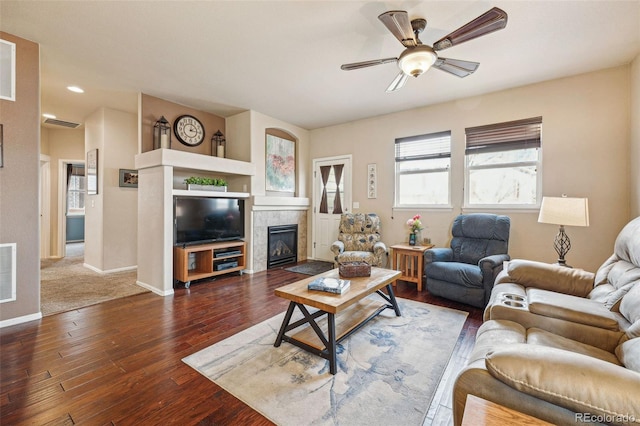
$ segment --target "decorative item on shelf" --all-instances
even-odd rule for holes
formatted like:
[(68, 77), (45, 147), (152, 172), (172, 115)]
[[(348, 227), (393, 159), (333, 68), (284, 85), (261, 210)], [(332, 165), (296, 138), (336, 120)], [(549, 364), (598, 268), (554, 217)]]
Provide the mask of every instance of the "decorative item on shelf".
[(214, 156), (214, 155), (221, 158), (225, 158), (225, 150), (226, 140), (223, 134), (219, 129), (213, 135), (211, 139), (211, 155)]
[(565, 256), (571, 248), (570, 240), (564, 229), (564, 226), (589, 226), (588, 198), (570, 198), (563, 194), (562, 197), (543, 197), (538, 220), (539, 223), (545, 223), (559, 225), (559, 231), (554, 240), (554, 247), (559, 257), (557, 264), (562, 266), (571, 267), (566, 264)]
[(213, 192), (227, 192), (227, 181), (221, 178), (217, 178), (199, 177), (191, 176), (184, 181), (187, 185), (187, 190), (215, 191)]
[(154, 124), (153, 133), (153, 150), (161, 148), (166, 149), (171, 149), (171, 128), (169, 123), (164, 116), (160, 116), (162, 117)]
[(409, 226), (410, 230), (409, 241), (409, 245), (421, 245), (422, 239), (421, 232), (424, 228), (421, 221), (421, 214), (416, 214), (410, 219), (405, 223)]

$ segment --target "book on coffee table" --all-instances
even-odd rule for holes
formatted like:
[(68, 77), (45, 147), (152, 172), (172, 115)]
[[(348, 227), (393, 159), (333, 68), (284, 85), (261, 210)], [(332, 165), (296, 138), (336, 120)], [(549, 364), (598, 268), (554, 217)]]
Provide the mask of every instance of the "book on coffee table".
[(345, 280), (336, 278), (324, 277), (319, 277), (311, 281), (308, 285), (308, 289), (328, 292), (336, 294), (342, 294), (349, 289), (350, 285), (350, 280)]

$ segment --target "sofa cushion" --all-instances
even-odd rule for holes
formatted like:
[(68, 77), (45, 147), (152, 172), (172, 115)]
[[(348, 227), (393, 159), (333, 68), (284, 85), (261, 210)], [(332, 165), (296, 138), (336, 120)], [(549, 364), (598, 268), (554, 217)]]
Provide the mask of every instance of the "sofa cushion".
[(454, 283), (468, 287), (483, 287), (483, 277), (482, 272), (479, 266), (464, 263), (450, 262), (435, 262), (430, 264), (426, 269), (426, 274), (428, 278)]
[(640, 338), (634, 338), (623, 343), (618, 346), (615, 351), (616, 354), (621, 363), (627, 368), (640, 373)]
[[(603, 285), (597, 286), (592, 292), (589, 297), (594, 300), (603, 303), (608, 309), (619, 310), (618, 305), (627, 292), (637, 283), (640, 282), (640, 267), (623, 260), (618, 260), (610, 270), (607, 277), (608, 283)], [(598, 289), (607, 288), (608, 292), (604, 292), (600, 295)]]
[(637, 400), (637, 393), (640, 388), (640, 374), (620, 366), (585, 355), (554, 348), (527, 344), (512, 344), (505, 346), (500, 346), (488, 354), (485, 363), (490, 374), (500, 381), (519, 391), (579, 413), (589, 413), (599, 416), (606, 416), (610, 423), (629, 424), (640, 420), (640, 406)]
[(620, 313), (630, 324), (626, 331), (626, 333), (629, 338), (640, 337), (640, 282), (625, 295), (620, 304)]
[(547, 317), (562, 319), (571, 322), (594, 326), (611, 330), (617, 330), (619, 327), (615, 314), (610, 311), (600, 303), (585, 298), (533, 288), (527, 288), (527, 296), (530, 312)]
[(487, 353), (496, 348), (496, 344), (503, 344), (507, 345), (517, 343), (526, 343), (526, 329), (518, 323), (506, 320), (491, 320), (493, 321), (484, 322), (479, 328), (476, 335), (476, 341), (472, 352), (469, 357), (469, 364), (478, 360), (485, 360)]
[(527, 343), (560, 349), (585, 355), (600, 359), (604, 361), (619, 365), (621, 364), (617, 356), (612, 353), (596, 347), (563, 337), (538, 328), (531, 328), (527, 330)]

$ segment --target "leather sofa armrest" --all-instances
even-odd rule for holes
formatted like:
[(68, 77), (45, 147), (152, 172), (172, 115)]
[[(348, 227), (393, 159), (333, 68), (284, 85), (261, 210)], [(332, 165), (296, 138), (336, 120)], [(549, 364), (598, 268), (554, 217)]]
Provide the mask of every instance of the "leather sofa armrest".
[(587, 413), (605, 418), (607, 423), (622, 424), (630, 424), (640, 421), (640, 406), (637, 402), (637, 392), (640, 387), (640, 374), (618, 365), (585, 355), (550, 347), (520, 343), (498, 347), (486, 355), (485, 364), (490, 374), (500, 381), (521, 392), (579, 413)]
[(533, 261), (519, 259), (515, 259), (508, 262), (505, 273), (497, 277), (495, 284), (508, 282), (520, 284), (525, 287), (533, 287), (583, 297), (587, 297), (594, 286), (595, 275), (591, 272)]
[(449, 248), (434, 248), (424, 251), (424, 257), (425, 265), (435, 262), (444, 261), (453, 261), (453, 250)]
[(341, 241), (338, 240), (333, 242), (330, 248), (331, 250), (334, 254), (336, 256), (343, 252), (344, 250), (344, 243)]

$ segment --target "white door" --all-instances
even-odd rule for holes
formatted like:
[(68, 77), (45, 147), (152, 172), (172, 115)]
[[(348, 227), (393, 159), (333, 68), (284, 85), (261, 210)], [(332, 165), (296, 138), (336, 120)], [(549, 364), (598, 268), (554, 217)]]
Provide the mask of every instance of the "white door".
[(351, 212), (352, 197), (351, 192), (351, 155), (346, 156), (314, 159), (313, 164), (314, 175), (313, 182), (314, 187), (313, 196), (313, 256), (315, 260), (334, 261), (334, 255), (329, 248), (337, 238), (340, 219), (342, 213)]

